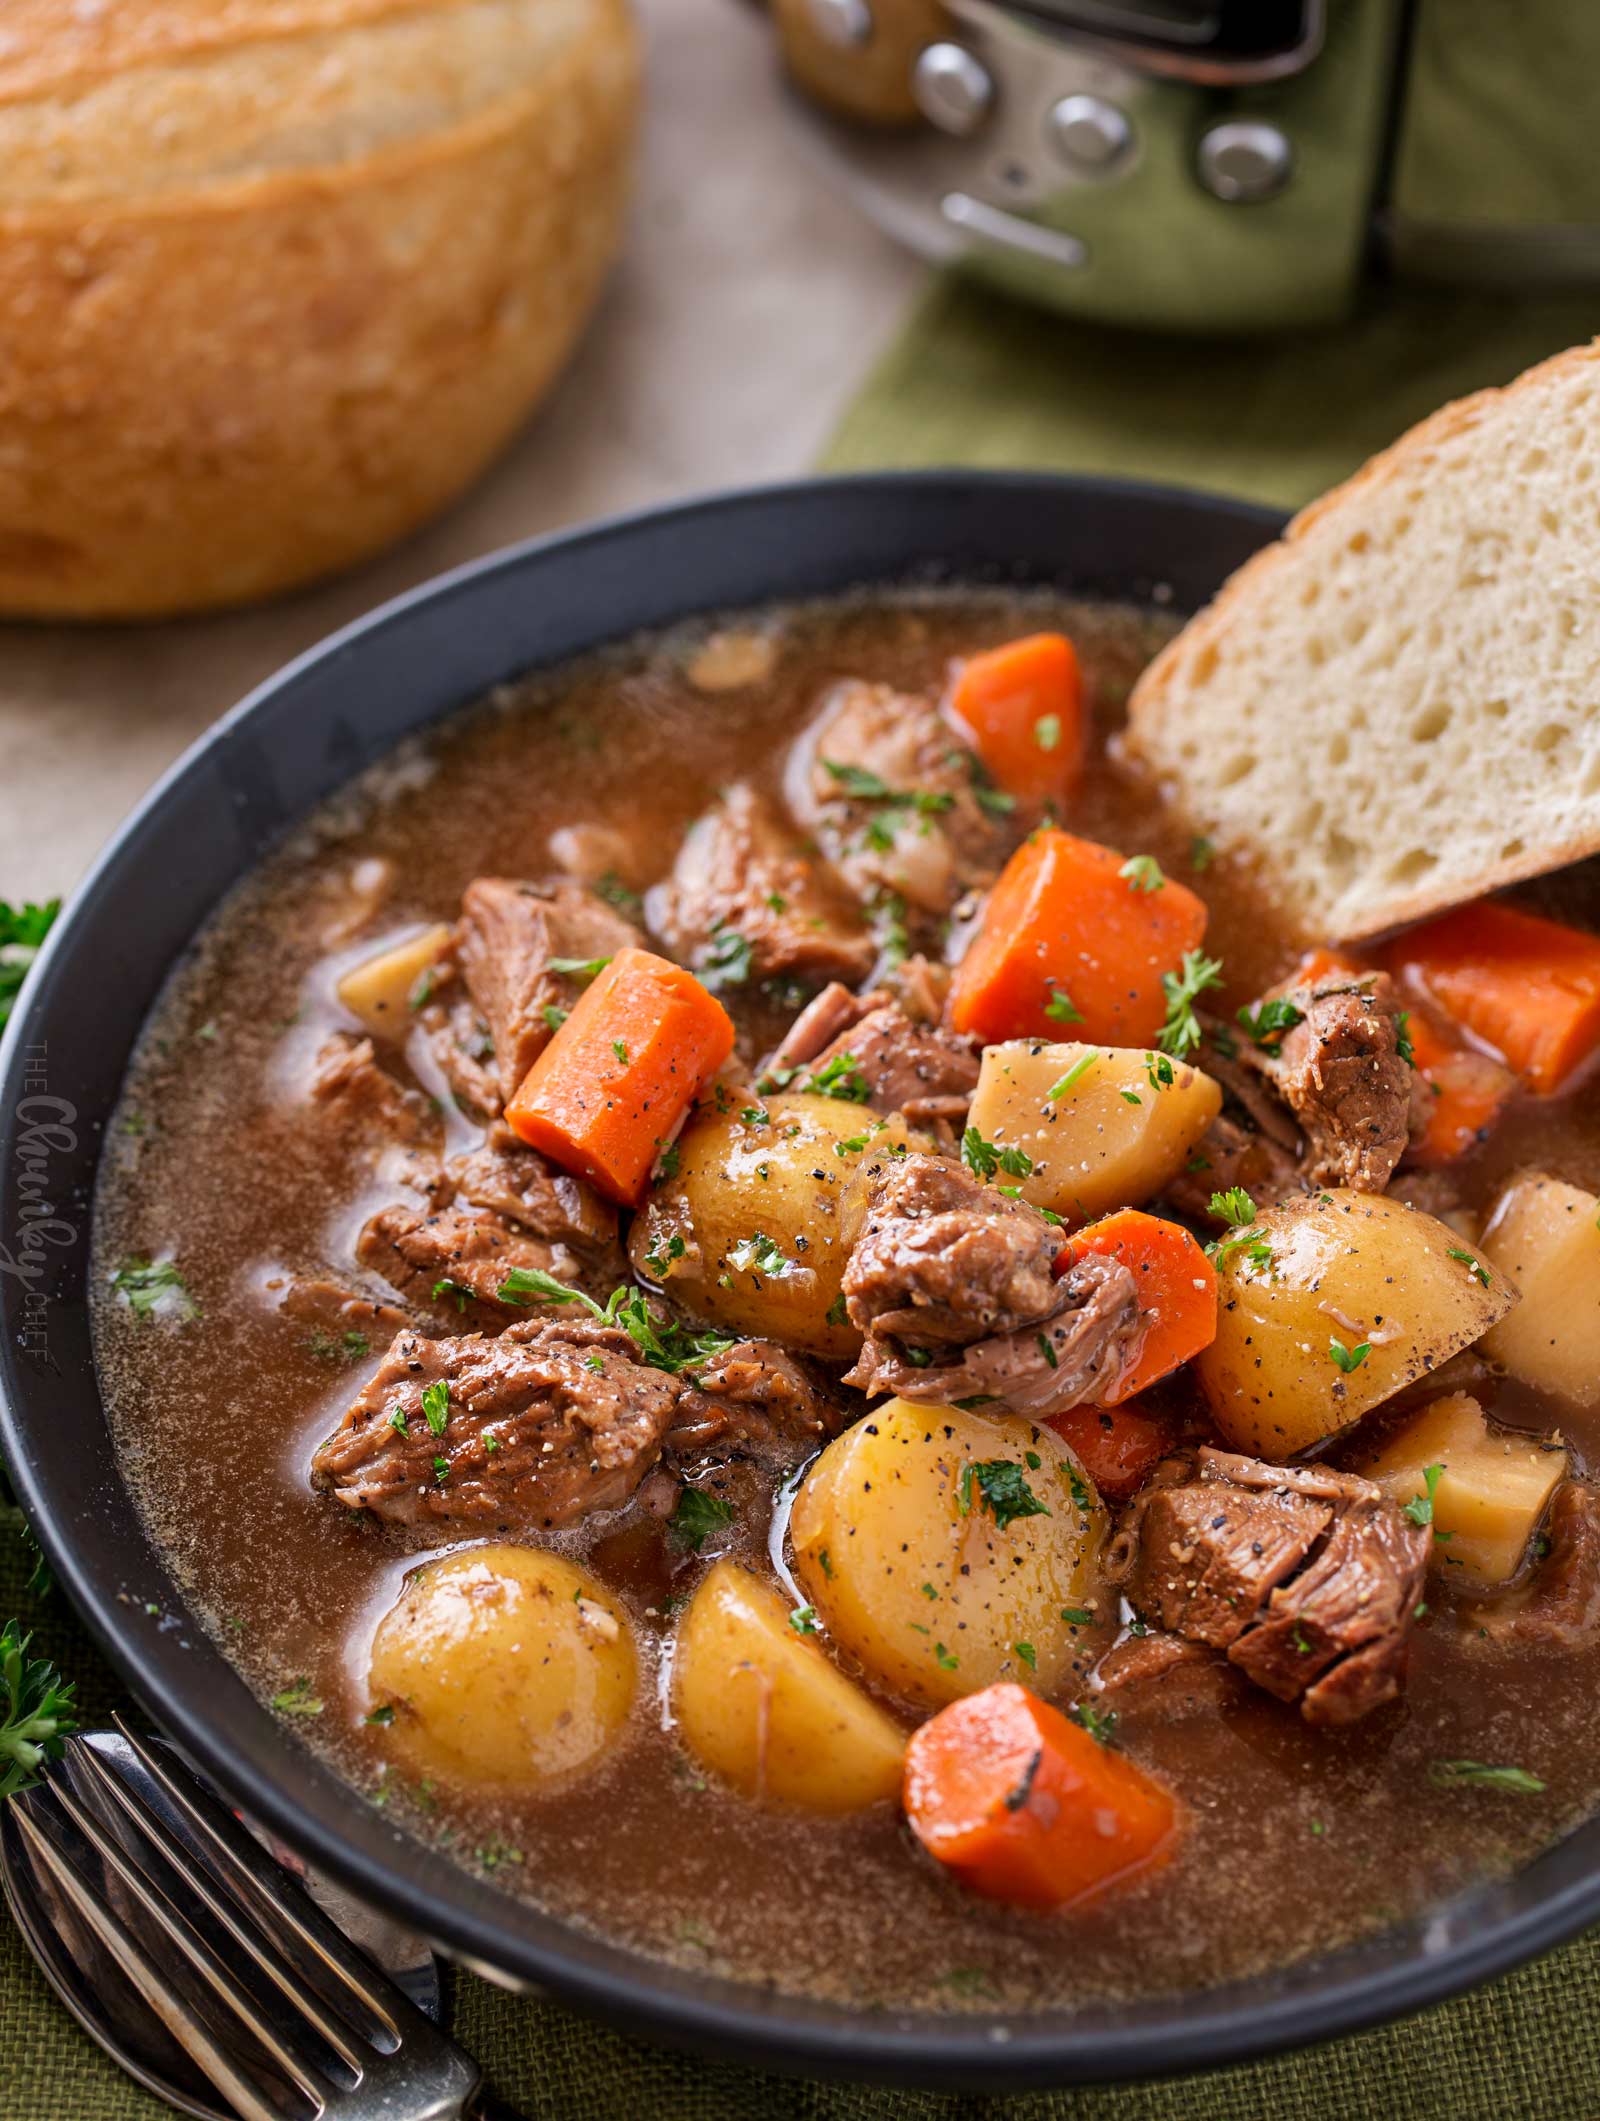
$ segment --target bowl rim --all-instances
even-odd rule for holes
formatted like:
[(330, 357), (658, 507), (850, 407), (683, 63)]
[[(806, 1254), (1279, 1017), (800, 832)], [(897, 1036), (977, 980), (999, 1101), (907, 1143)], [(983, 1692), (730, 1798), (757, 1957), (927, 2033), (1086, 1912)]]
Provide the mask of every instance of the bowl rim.
[[(519, 1904), (398, 1830), (247, 1695), (256, 1720), (229, 1731), (230, 1698), (200, 1709), (181, 1660), (139, 1644), (128, 1630), (128, 1591), (114, 1581), (78, 1513), (61, 1508), (32, 1458), (26, 1377), (10, 1332), (0, 1338), (0, 1438), (21, 1503), (71, 1603), (122, 1682), (228, 1793), (357, 1893), (428, 1932), (459, 1962), (487, 1976), (547, 1990), (594, 2015), (665, 2043), (762, 2067), (817, 2076), (989, 2091), (1146, 2078), (1266, 2057), (1420, 2010), (1566, 1940), (1600, 1915), (1600, 1860), (1589, 1863), (1532, 1902), (1430, 1946), (1421, 1920), (1386, 1936), (1411, 1941), (1385, 1961), (1375, 1939), (1298, 1970), (1278, 1994), (1262, 1976), (1167, 1996), (1156, 2004), (1042, 2014), (855, 2012), (680, 1968)], [(1048, 505), (1142, 504), (1199, 532), (1222, 525), (1264, 543), (1284, 525), (1281, 514), (1237, 499), (1139, 481), (1040, 472), (934, 471), (845, 474), (748, 486), (646, 508), (518, 542), (413, 586), (293, 657), (202, 732), (137, 803), (108, 841), (42, 947), (0, 1043), (0, 1152), (25, 1085), (23, 1052), (70, 976), (80, 930), (182, 789), (273, 704), (311, 675), (349, 660), (497, 577), (708, 519), (907, 497), (926, 507), (994, 493)], [(151, 968), (148, 1009), (171, 968), (166, 961)], [(460, 710), (447, 702), (412, 725), (424, 729)], [(729, 607), (714, 599), (683, 605), (682, 617)], [(196, 1626), (209, 1658), (233, 1672)]]

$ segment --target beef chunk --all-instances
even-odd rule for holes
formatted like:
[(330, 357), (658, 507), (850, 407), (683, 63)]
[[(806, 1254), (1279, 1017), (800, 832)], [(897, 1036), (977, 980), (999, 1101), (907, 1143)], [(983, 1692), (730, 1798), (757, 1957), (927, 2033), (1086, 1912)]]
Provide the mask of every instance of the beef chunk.
[(1311, 1723), (1351, 1722), (1393, 1698), (1428, 1555), (1429, 1537), (1369, 1482), (1320, 1467), (1276, 1467), (1216, 1450), (1203, 1450), (1193, 1477), (1154, 1483), (1132, 1504), (1106, 1554), (1106, 1572), (1140, 1611), (1167, 1631), (1225, 1652), (1233, 1665), (1278, 1698), (1299, 1703)]
[(501, 1300), (499, 1292), (512, 1268), (542, 1271), (579, 1287), (585, 1265), (569, 1247), (515, 1228), (496, 1215), (482, 1211), (446, 1210), (424, 1213), (393, 1205), (371, 1218), (361, 1232), (356, 1249), (359, 1262), (394, 1287), (415, 1310), (454, 1326), (493, 1333), (526, 1316), (531, 1304), (525, 1300)]
[(1127, 1636), (1106, 1653), (1093, 1672), (1096, 1703), (1103, 1701), (1121, 1717), (1129, 1720), (1168, 1722), (1213, 1715), (1237, 1702), (1246, 1689), (1241, 1674), (1213, 1649), (1175, 1634), (1150, 1631), (1142, 1636)]
[(1566, 1480), (1555, 1490), (1544, 1530), (1549, 1546), (1526, 1585), (1488, 1605), (1472, 1607), (1469, 1625), (1463, 1631), (1464, 1643), (1512, 1644), (1525, 1649), (1567, 1650), (1592, 1643), (1600, 1633), (1600, 1493), (1586, 1481)]
[(666, 1439), (667, 1448), (680, 1460), (715, 1455), (753, 1458), (773, 1472), (796, 1468), (844, 1425), (845, 1408), (809, 1376), (799, 1361), (769, 1341), (743, 1341), (714, 1357), (687, 1378), (678, 1414)]
[(552, 960), (590, 961), (609, 957), (641, 940), (635, 927), (586, 886), (565, 878), (535, 884), (479, 877), (464, 892), (456, 949), (473, 1005), (489, 1030), (502, 1099), (509, 1101), (553, 1031), (544, 1011), (569, 1009), (581, 990), (580, 981), (551, 969)]
[(329, 1360), (357, 1360), (385, 1344), (410, 1323), (407, 1313), (397, 1306), (380, 1303), (350, 1292), (331, 1280), (294, 1278), (285, 1284), (269, 1283), (267, 1288), (276, 1293), (279, 1312), (309, 1328), (310, 1351)]
[(1245, 1056), (1267, 1079), (1293, 1112), (1305, 1137), (1302, 1173), (1308, 1186), (1341, 1185), (1372, 1193), (1384, 1191), (1408, 1143), (1416, 1075), (1399, 1051), (1399, 998), (1387, 974), (1335, 974), (1291, 991), (1286, 999), (1302, 1013), (1274, 1051), (1251, 1046)]
[(503, 1124), (495, 1124), (480, 1148), (445, 1165), (457, 1196), (471, 1206), (490, 1211), (542, 1237), (600, 1256), (613, 1271), (610, 1285), (623, 1278), (623, 1264), (618, 1245), (618, 1214), (585, 1181), (568, 1174), (523, 1142)]
[(856, 910), (843, 899), (821, 865), (801, 853), (765, 799), (741, 783), (729, 789), (686, 835), (670, 879), (649, 894), (648, 918), (672, 955), (715, 978), (728, 964), (756, 979), (794, 980), (803, 983), (865, 976), (878, 949)]
[(431, 1050), (458, 1110), (485, 1122), (497, 1119), (505, 1101), (493, 1035), (458, 973), (445, 966), (440, 972), (437, 994), (418, 1013), (418, 1021), (429, 1036)]
[(1053, 1268), (1062, 1243), (1055, 1228), (1033, 1209), (989, 1189), (953, 1160), (931, 1155), (891, 1160), (871, 1183), (863, 1229), (847, 1265), (843, 1285), (849, 1317), (867, 1335), (861, 1357), (845, 1381), (869, 1392), (893, 1391), (912, 1399), (945, 1401), (985, 1396), (1032, 1415), (1055, 1413), (1111, 1390), (1135, 1346), (1142, 1326), (1133, 1276), (1121, 1263), (1091, 1256), (1075, 1263), (1058, 1279)]
[(392, 1145), (411, 1151), (435, 1151), (442, 1137), (438, 1117), (423, 1096), (402, 1084), (378, 1062), (372, 1038), (342, 1032), (334, 1034), (318, 1052), (310, 1088), (311, 1101), (335, 1125), (346, 1141), (380, 1148)]
[(889, 686), (851, 680), (832, 688), (816, 721), (799, 742), (787, 781), (796, 816), (817, 838), (856, 894), (869, 901), (888, 894), (927, 914), (943, 915), (967, 893), (991, 883), (1026, 827), (1009, 799), (991, 789), (979, 761), (926, 697), (898, 693)]
[(825, 989), (802, 1013), (762, 1074), (800, 1091), (821, 1081), (832, 1095), (841, 1091), (881, 1112), (901, 1112), (914, 1123), (963, 1119), (977, 1085), (980, 1061), (970, 1039), (934, 1025), (914, 1022), (902, 1007), (879, 989), (858, 997), (836, 983)]
[[(490, 1341), (474, 1335), (434, 1340), (404, 1333), (311, 1462), (311, 1483), (351, 1509), (365, 1508), (396, 1524), (524, 1531), (557, 1529), (591, 1512), (624, 1505), (656, 1462), (681, 1396), (677, 1379), (641, 1365), (626, 1333), (593, 1322), (521, 1322)], [(442, 1382), (448, 1389), (447, 1411), (430, 1421), (422, 1403), (425, 1389)]]

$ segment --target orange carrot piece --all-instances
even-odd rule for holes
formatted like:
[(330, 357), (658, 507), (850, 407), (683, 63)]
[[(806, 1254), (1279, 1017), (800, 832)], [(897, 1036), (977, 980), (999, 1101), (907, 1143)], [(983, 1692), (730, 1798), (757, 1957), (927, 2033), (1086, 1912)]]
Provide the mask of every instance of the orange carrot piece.
[(1129, 1501), (1158, 1462), (1176, 1448), (1182, 1436), (1177, 1420), (1131, 1397), (1115, 1405), (1082, 1405), (1044, 1418), (1044, 1423), (1064, 1441), (1103, 1497), (1111, 1503)]
[(950, 712), (967, 730), (986, 768), (1001, 788), (1025, 802), (1065, 801), (1080, 780), (1087, 751), (1088, 731), (1080, 666), (1072, 641), (1058, 632), (1029, 635), (968, 659), (958, 670), (949, 697)]
[(637, 1205), (647, 1189), (652, 1163), (699, 1094), (732, 1052), (736, 1031), (725, 1009), (688, 970), (640, 948), (620, 951), (597, 975), (533, 1064), (506, 1110), (505, 1118), (518, 1137), (622, 1204)]
[(1051, 1001), (1063, 995), (1078, 1014), (1070, 1036), (1087, 1043), (1151, 1046), (1167, 1015), (1162, 975), (1179, 971), (1185, 952), (1198, 946), (1206, 930), (1206, 907), (1188, 888), (1132, 863), (1115, 850), (1048, 827), (1035, 832), (1013, 855), (991, 892), (982, 922), (955, 974), (949, 1005), (952, 1025), (989, 1043), (1015, 1038), (1061, 1036), (1061, 1017), (1048, 1014)]
[(1176, 1843), (1176, 1805), (1170, 1792), (1123, 1755), (1110, 1750), (1018, 1683), (999, 1683), (950, 1704), (914, 1731), (907, 1748), (902, 1802), (913, 1831), (924, 1847), (974, 1891), (989, 1898), (1036, 1909), (1064, 1908), (1168, 1857)]
[(1381, 954), (1388, 969), (1406, 983), (1413, 984), (1500, 1055), (1540, 1095), (1554, 1094), (1600, 1047), (1600, 936), (1538, 917), (1492, 899), (1458, 909), (1396, 938)]
[(1435, 1166), (1453, 1161), (1482, 1141), (1516, 1088), (1516, 1078), (1501, 1063), (1453, 1038), (1429, 1012), (1415, 1007), (1409, 1014), (1406, 1028), (1417, 1069), (1430, 1090), (1426, 1127), (1420, 1138), (1414, 1137), (1408, 1155), (1411, 1161)]
[(1075, 1258), (1091, 1253), (1118, 1259), (1133, 1272), (1146, 1325), (1134, 1360), (1102, 1404), (1118, 1406), (1200, 1353), (1217, 1335), (1218, 1287), (1214, 1268), (1195, 1238), (1180, 1225), (1135, 1209), (1125, 1208), (1076, 1233), (1057, 1259), (1061, 1271)]
[(1285, 996), (1297, 987), (1311, 986), (1336, 975), (1359, 979), (1364, 968), (1355, 960), (1333, 949), (1320, 947), (1306, 953), (1291, 973), (1269, 990), (1272, 996)]

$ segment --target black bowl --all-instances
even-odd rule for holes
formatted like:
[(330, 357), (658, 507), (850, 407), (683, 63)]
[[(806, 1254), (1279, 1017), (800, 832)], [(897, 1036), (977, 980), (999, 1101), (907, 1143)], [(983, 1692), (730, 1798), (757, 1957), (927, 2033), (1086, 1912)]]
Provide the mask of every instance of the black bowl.
[(1455, 1992), (1563, 1939), (1600, 1914), (1600, 1821), (1587, 1826), (1508, 1882), (1476, 1891), (1383, 1938), (1260, 1979), (1183, 1996), (1039, 2017), (866, 2015), (679, 1972), (540, 1916), (402, 1835), (309, 1754), (257, 1702), (209, 1640), (183, 1622), (183, 1601), (145, 1533), (113, 1456), (92, 1360), (86, 1297), (90, 1205), (102, 1133), (139, 1028), (175, 960), (222, 897), (299, 816), (403, 738), (508, 678), (631, 632), (709, 610), (916, 578), (1046, 581), (1088, 594), (1196, 605), (1280, 526), (1266, 511), (1208, 497), (1105, 481), (940, 473), (824, 481), (712, 499), (533, 543), (470, 566), (395, 602), (293, 663), (218, 724), (169, 774), (120, 832), (50, 940), (0, 1052), (0, 1429), (22, 1500), (66, 1590), (131, 1690), (240, 1802), (362, 1895), (425, 1929), (456, 1957), (550, 1989), (637, 2032), (772, 2067), (987, 2091), (1147, 2074), (1220, 2063), (1347, 2031)]

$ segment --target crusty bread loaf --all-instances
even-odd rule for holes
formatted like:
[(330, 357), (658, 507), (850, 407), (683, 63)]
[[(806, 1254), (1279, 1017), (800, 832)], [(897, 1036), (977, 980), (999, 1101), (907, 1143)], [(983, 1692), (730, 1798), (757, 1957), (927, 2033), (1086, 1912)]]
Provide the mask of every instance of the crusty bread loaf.
[(1183, 813), (1221, 848), (1253, 857), (1275, 898), (1306, 937), (1357, 939), (1600, 850), (1600, 342), (1545, 362), (1510, 385), (1446, 406), (1293, 521), (1282, 540), (1251, 559), (1149, 667), (1130, 701), (1129, 750), (1157, 774)]
[(634, 129), (639, 54), (626, 0), (150, 0), (105, 7), (74, 0), (8, 0), (0, 19), (0, 611), (14, 614), (149, 615), (253, 598), (349, 564), (413, 528), (472, 480), (547, 388), (589, 311), (618, 239)]

